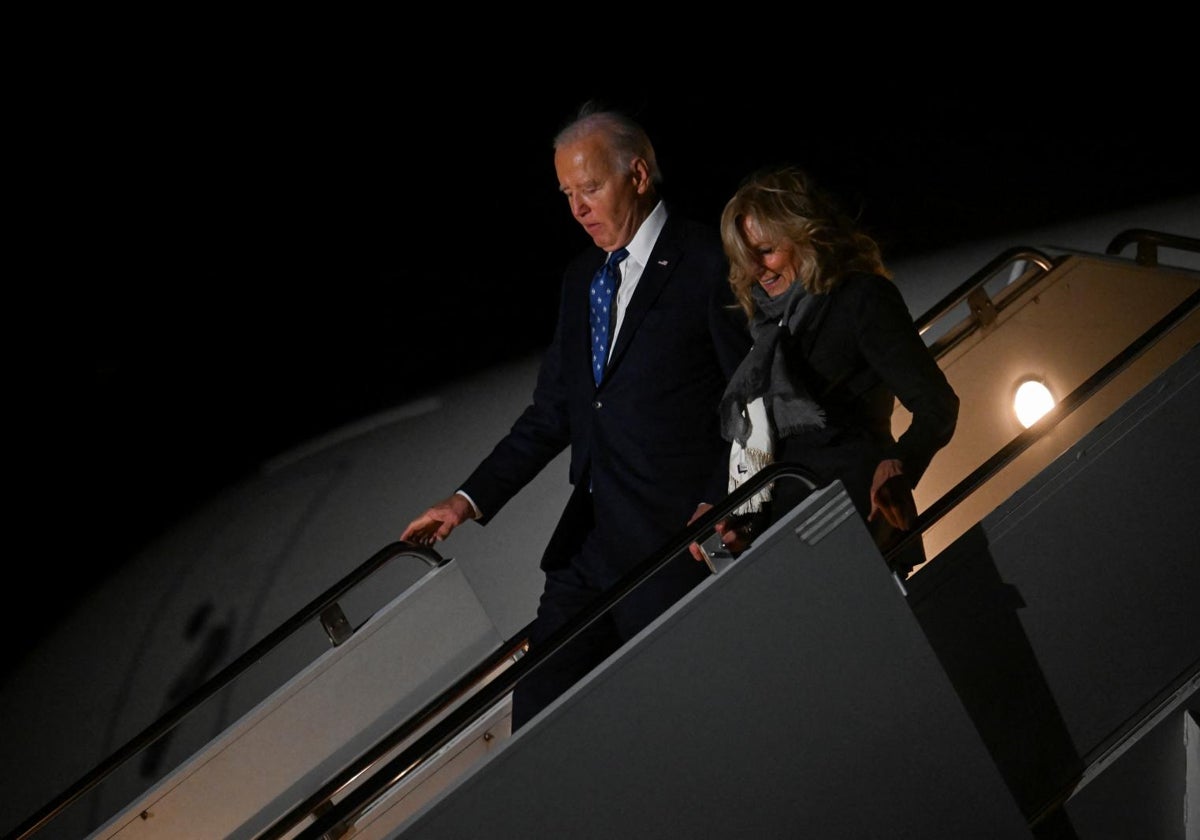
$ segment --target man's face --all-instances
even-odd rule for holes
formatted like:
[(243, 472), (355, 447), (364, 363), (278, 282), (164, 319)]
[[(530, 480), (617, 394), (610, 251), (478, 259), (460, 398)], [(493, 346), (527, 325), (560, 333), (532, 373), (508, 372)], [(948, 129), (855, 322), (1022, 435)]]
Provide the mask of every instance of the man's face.
[(600, 134), (593, 134), (556, 150), (554, 161), (561, 191), (567, 197), (573, 217), (582, 225), (598, 247), (608, 252), (627, 245), (646, 215), (639, 199), (649, 187), (644, 161), (636, 160), (629, 171), (614, 171), (612, 164), (613, 155)]

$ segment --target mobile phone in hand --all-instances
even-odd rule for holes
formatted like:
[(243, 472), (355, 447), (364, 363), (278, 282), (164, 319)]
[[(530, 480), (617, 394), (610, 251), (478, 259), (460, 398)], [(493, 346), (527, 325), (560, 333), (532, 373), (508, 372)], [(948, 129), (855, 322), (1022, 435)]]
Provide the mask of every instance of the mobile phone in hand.
[(734, 559), (732, 552), (722, 541), (722, 535), (715, 532), (699, 544), (702, 555), (712, 574), (718, 573), (731, 565)]

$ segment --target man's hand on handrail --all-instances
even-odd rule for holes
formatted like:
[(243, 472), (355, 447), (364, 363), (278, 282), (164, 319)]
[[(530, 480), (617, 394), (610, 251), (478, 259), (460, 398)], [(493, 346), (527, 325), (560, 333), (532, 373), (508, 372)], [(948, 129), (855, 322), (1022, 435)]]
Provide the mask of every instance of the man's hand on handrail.
[(464, 522), (475, 518), (475, 512), (471, 503), (463, 494), (457, 493), (436, 503), (409, 524), (401, 535), (401, 540), (420, 545), (430, 546), (439, 540), (445, 540), (455, 528)]

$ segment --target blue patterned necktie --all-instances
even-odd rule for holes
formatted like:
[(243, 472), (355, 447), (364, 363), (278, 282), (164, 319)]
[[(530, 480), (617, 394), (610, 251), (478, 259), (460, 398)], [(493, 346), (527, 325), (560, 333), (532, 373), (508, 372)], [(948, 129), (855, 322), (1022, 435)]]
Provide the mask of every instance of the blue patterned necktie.
[(591, 284), (590, 299), (590, 317), (592, 341), (592, 365), (595, 384), (599, 385), (603, 376), (609, 348), (609, 332), (611, 300), (620, 281), (620, 271), (617, 265), (628, 256), (628, 249), (620, 248), (610, 254), (604, 265), (597, 271)]

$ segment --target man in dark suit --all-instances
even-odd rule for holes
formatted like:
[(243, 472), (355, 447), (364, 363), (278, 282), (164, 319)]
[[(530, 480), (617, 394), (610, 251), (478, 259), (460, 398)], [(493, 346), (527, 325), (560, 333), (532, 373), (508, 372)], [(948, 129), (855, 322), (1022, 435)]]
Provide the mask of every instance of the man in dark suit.
[[(700, 503), (717, 501), (727, 493), (728, 449), (719, 432), (717, 406), (729, 376), (751, 346), (745, 318), (736, 308), (727, 279), (727, 264), (717, 232), (670, 213), (657, 194), (661, 178), (652, 144), (642, 127), (617, 112), (585, 108), (554, 140), (554, 161), (560, 187), (574, 216), (595, 242), (564, 271), (556, 333), (541, 365), (532, 400), (511, 429), (453, 495), (428, 509), (405, 529), (401, 540), (430, 545), (470, 518), (485, 524), (569, 444), (572, 493), (540, 562), (547, 578), (529, 640), (531, 651), (641, 561), (662, 548), (689, 522)], [(519, 727), (700, 581), (707, 570), (685, 552), (519, 683), (514, 692), (513, 728)], [(608, 327), (610, 351), (592, 329), (605, 319), (591, 311), (589, 301), (610, 254), (620, 260)]]

